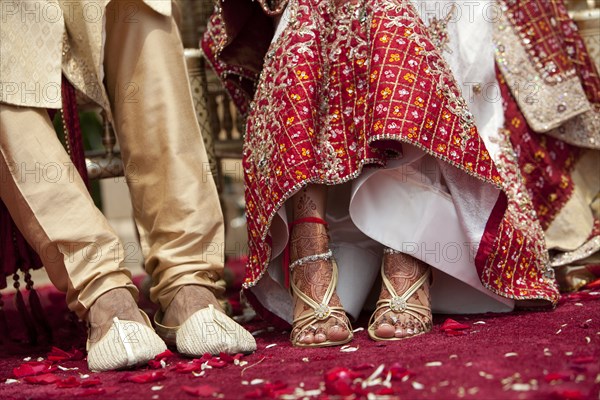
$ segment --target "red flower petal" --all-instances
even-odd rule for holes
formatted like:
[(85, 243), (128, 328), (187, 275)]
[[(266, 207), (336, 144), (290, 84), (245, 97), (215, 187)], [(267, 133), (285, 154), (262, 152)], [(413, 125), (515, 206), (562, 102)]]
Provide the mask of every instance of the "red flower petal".
[(57, 382), (57, 387), (60, 388), (70, 388), (79, 387), (81, 383), (73, 376), (72, 376)]
[(196, 363), (184, 362), (180, 362), (176, 364), (170, 369), (178, 373), (189, 373), (202, 370), (201, 369), (201, 364)]
[(219, 355), (219, 357), (221, 360), (227, 362), (225, 363), (230, 363), (230, 364), (234, 362), (234, 358), (230, 355), (222, 352)]
[(174, 353), (167, 349), (162, 353), (158, 354), (154, 359), (148, 362), (148, 366), (152, 369), (159, 369), (163, 368), (163, 364), (169, 359), (175, 357)]
[(225, 361), (214, 358), (210, 360), (209, 359), (207, 365), (208, 365), (214, 368), (222, 368), (226, 366), (228, 364)]
[(60, 379), (59, 377), (53, 374), (49, 373), (40, 375), (32, 376), (28, 376), (24, 378), (25, 381), (32, 384), (51, 384), (61, 380)]
[(190, 386), (181, 386), (181, 389), (185, 392), (193, 396), (207, 397), (211, 397), (219, 391), (219, 389), (215, 387), (208, 385), (202, 385), (194, 387)]
[(166, 379), (165, 373), (162, 371), (154, 371), (135, 375), (126, 377), (125, 380), (129, 382), (140, 383), (147, 383), (159, 381)]
[(82, 352), (76, 349), (73, 349), (69, 352), (63, 350), (57, 347), (53, 346), (51, 350), (47, 355), (47, 359), (51, 361), (63, 361), (81, 360), (85, 357)]
[(101, 384), (101, 382), (99, 379), (95, 378), (90, 378), (92, 379), (86, 379), (81, 381), (81, 386), (84, 387), (88, 387), (95, 386)]
[(385, 396), (394, 395), (395, 393), (395, 391), (391, 388), (381, 388), (375, 392), (375, 394), (381, 396)]
[(326, 394), (336, 395), (347, 396), (354, 394), (355, 392), (351, 382), (344, 380), (337, 380), (333, 382), (326, 383)]
[(409, 376), (409, 377), (413, 375), (413, 373), (408, 370), (397, 363), (395, 363), (390, 367), (388, 371), (392, 374), (391, 375), (392, 380), (402, 380), (404, 377)]
[(325, 375), (325, 382), (332, 382), (338, 380), (349, 380), (351, 381), (358, 377), (362, 376), (355, 372), (350, 369), (341, 367), (337, 367), (328, 371)]
[(561, 390), (557, 390), (552, 393), (552, 394), (555, 399), (566, 400), (582, 400), (586, 398), (581, 391), (577, 390), (573, 390), (563, 389)]
[(155, 357), (155, 360), (159, 360), (171, 358), (175, 357), (175, 354), (171, 351), (167, 349), (163, 352), (159, 354)]
[(47, 373), (55, 371), (58, 368), (52, 364), (52, 362), (47, 361), (39, 362), (35, 361), (31, 361), (23, 364), (18, 367), (13, 369), (13, 373), (16, 378), (19, 378)]
[(200, 358), (191, 360), (195, 363), (203, 364), (204, 363), (214, 358), (213, 357), (211, 354), (207, 353), (206, 353)]
[(449, 319), (446, 319), (441, 328), (442, 331), (453, 330), (463, 330), (468, 329), (471, 327), (468, 325), (462, 324), (452, 319), (448, 318)]
[(584, 288), (584, 289), (595, 290), (600, 288), (600, 279), (597, 279), (587, 284)]
[(572, 378), (572, 374), (568, 372), (556, 372), (554, 373), (549, 373), (544, 376), (544, 380), (547, 382), (560, 381), (568, 381)]

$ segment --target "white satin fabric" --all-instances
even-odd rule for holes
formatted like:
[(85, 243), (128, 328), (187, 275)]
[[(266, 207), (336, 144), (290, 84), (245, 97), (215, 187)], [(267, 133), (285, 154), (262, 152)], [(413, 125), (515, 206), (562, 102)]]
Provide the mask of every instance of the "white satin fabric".
[[(383, 245), (405, 252), (433, 266), (433, 282), (431, 287), (432, 309), (438, 313), (475, 313), (512, 311), (514, 301), (496, 295), (483, 287), (477, 274), (474, 259), (487, 221), (498, 198), (499, 191), (410, 145), (403, 145), (403, 158), (390, 162), (385, 169), (365, 169), (358, 179), (347, 184), (331, 187), (329, 191), (327, 219), (329, 223), (332, 249), (340, 271), (337, 290), (346, 311), (357, 319), (379, 274)], [(496, 137), (504, 122), (502, 103), (496, 78), (492, 34), (493, 26), (489, 14), (489, 2), (478, 3), (467, 1), (441, 0), (412, 0), (424, 21), (429, 24), (431, 18), (444, 19), (453, 8), (453, 13), (447, 29), (449, 42), (443, 54), (449, 64), (475, 118), (477, 127), (491, 156), (495, 158), (498, 152)], [(285, 206), (279, 211), (271, 227), (273, 242), (273, 260), (266, 274), (252, 290), (262, 304), (281, 318), (291, 322), (292, 310), (291, 297), (281, 284), (283, 277), (280, 259), (289, 236)], [(280, 35), (289, 17), (286, 9), (275, 35)]]

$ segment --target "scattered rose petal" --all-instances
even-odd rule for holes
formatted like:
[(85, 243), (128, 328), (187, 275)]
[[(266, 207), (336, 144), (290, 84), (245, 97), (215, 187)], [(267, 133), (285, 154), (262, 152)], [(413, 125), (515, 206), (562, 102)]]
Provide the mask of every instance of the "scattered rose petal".
[(591, 342), (591, 338), (589, 337), (585, 337), (586, 343), (586, 344), (590, 344)]
[(89, 378), (89, 374), (80, 374), (80, 378), (83, 379)]
[(445, 321), (441, 327), (441, 330), (445, 332), (450, 330), (451, 331), (458, 331), (468, 329), (471, 327), (468, 325), (462, 324), (452, 319), (449, 318), (445, 320)]
[(191, 373), (196, 377), (201, 377), (205, 375), (206, 373), (206, 371), (202, 371), (198, 372), (194, 371)]
[(454, 359), (458, 358), (458, 355), (454, 354), (453, 354), (449, 356), (449, 359)]
[(163, 389), (163, 386), (152, 386), (151, 389), (153, 391), (159, 391)]
[(574, 352), (569, 351), (565, 352), (565, 355), (567, 356), (571, 356), (574, 354), (572, 353)]
[(361, 375), (349, 369), (341, 367), (337, 367), (326, 372), (324, 377), (326, 393), (332, 395), (348, 396), (355, 393), (353, 381), (357, 378)]
[(47, 361), (43, 362), (32, 361), (23, 364), (18, 367), (13, 369), (13, 373), (16, 378), (20, 378), (24, 377), (48, 373), (55, 371), (57, 368), (52, 363)]
[(510, 357), (514, 357), (518, 356), (518, 353), (514, 352), (509, 352), (504, 355), (504, 357), (508, 358)]
[(57, 382), (57, 387), (60, 388), (71, 388), (78, 387), (80, 386), (80, 382), (76, 377), (72, 376)]
[(251, 381), (250, 380), (250, 385), (256, 385), (261, 384), (265, 382), (263, 379), (255, 379)]
[(549, 373), (544, 376), (544, 380), (549, 383), (551, 382), (564, 381), (569, 381), (571, 378), (571, 373), (565, 372), (556, 372), (554, 373)]
[[(90, 387), (99, 385), (102, 382), (97, 378), (93, 378), (91, 379), (85, 379), (81, 381), (81, 386), (84, 387)], [(83, 377), (84, 376), (80, 377), (83, 378)]]
[(220, 360), (224, 361), (229, 364), (233, 364), (235, 360), (235, 358), (230, 355), (226, 353), (220, 352), (219, 357)]
[(566, 400), (582, 400), (586, 398), (588, 396), (585, 396), (582, 392), (578, 390), (560, 389), (559, 390), (555, 390), (552, 394), (555, 399)]
[(418, 382), (414, 381), (412, 383), (412, 387), (416, 390), (422, 390), (424, 389), (424, 385)]
[(364, 327), (360, 327), (355, 329), (354, 328), (353, 333), (355, 333), (359, 332), (364, 331)]
[(345, 345), (340, 348), (341, 353), (342, 352), (354, 352), (358, 350), (359, 348), (358, 346), (354, 347), (353, 347), (349, 345)]
[(265, 349), (267, 349), (277, 346), (277, 345), (275, 342), (274, 344), (270, 344), (265, 347)]
[(225, 361), (215, 358), (212, 359), (207, 361), (207, 365), (214, 368), (222, 368), (226, 366), (228, 364)]
[(596, 280), (589, 283), (584, 287), (585, 289), (592, 290), (600, 289), (600, 279), (596, 279)]
[(172, 359), (170, 358), (176, 357), (174, 353), (167, 349), (163, 352), (159, 354), (152, 360), (148, 361), (148, 366), (153, 369), (160, 369), (165, 368), (167, 364), (167, 360)]
[(136, 383), (147, 383), (159, 381), (166, 379), (165, 373), (160, 370), (158, 371), (154, 371), (125, 377), (125, 381)]
[(473, 325), (486, 324), (486, 322), (484, 321), (477, 321), (473, 323)]
[(307, 357), (305, 357), (301, 359), (303, 360), (301, 361), (305, 362), (309, 362), (309, 358)]
[(19, 381), (15, 379), (9, 379), (11, 378), (7, 379), (5, 379), (7, 380), (3, 383), (8, 384), (18, 383)]
[(24, 378), (25, 381), (32, 384), (41, 384), (43, 385), (55, 383), (55, 382), (60, 381), (59, 377), (51, 373), (47, 373), (45, 374), (33, 376), (28, 376)]
[(402, 380), (406, 378), (409, 378), (412, 374), (411, 372), (398, 363), (395, 363), (390, 367), (388, 371), (391, 375), (391, 379), (394, 380)]
[(444, 365), (439, 361), (432, 361), (434, 362), (429, 362), (424, 365), (427, 367), (436, 367)]
[(170, 369), (178, 373), (185, 373), (196, 372), (200, 370), (202, 366), (199, 364), (192, 362), (178, 362)]
[(76, 349), (73, 349), (69, 352), (63, 350), (57, 347), (52, 347), (51, 351), (48, 353), (47, 357), (49, 361), (75, 361), (84, 359), (84, 354), (80, 351)]

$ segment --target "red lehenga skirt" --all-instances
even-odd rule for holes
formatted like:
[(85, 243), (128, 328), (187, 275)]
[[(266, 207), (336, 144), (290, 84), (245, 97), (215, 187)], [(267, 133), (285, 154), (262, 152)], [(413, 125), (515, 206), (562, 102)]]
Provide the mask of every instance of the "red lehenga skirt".
[[(244, 287), (258, 311), (272, 311), (277, 303), (286, 301), (275, 283), (282, 274), (277, 262), (287, 239), (284, 205), (293, 194), (308, 184), (329, 184), (333, 191), (374, 168), (388, 168), (421, 159), (429, 161), (410, 165), (418, 170), (434, 164), (456, 226), (443, 227), (414, 226), (415, 232), (431, 229), (458, 233), (469, 256), (441, 267), (434, 257), (427, 258), (423, 253), (413, 255), (450, 274), (453, 267), (470, 268), (484, 291), (493, 296), (514, 300), (539, 300), (555, 305), (558, 294), (540, 231), (530, 230), (523, 221), (522, 206), (503, 187), (503, 178), (487, 151), (452, 73), (434, 43), (438, 38), (426, 27), (409, 1), (362, 1), (355, 4), (322, 0), (291, 0), (287, 6), (285, 27), (266, 50), (262, 69), (248, 62), (249, 51), (239, 50), (243, 57), (235, 60), (235, 47), (253, 46), (254, 52), (261, 48), (261, 43), (247, 43), (253, 26), (267, 32), (270, 28), (255, 2), (221, 2), (204, 38), (203, 49), (242, 112), (248, 112), (243, 158), (246, 189), (245, 193), (250, 252)], [(423, 215), (439, 213), (439, 218), (445, 218), (440, 208), (420, 208)], [(275, 315), (290, 322), (291, 306)], [(253, 78), (257, 78), (256, 91), (248, 89)], [(435, 253), (436, 243), (423, 243), (426, 247)], [(390, 226), (404, 222), (392, 220)]]

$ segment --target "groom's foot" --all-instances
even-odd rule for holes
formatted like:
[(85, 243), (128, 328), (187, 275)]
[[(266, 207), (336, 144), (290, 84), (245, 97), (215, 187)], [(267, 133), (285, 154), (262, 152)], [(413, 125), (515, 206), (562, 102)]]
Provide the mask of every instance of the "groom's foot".
[(88, 318), (90, 332), (88, 336), (91, 343), (97, 342), (109, 332), (113, 325), (113, 320), (116, 316), (124, 325), (129, 321), (137, 322), (146, 325), (146, 322), (140, 312), (137, 304), (130, 292), (124, 288), (116, 288), (104, 293), (94, 302), (89, 311)]
[(170, 304), (164, 312), (161, 323), (162, 325), (174, 327), (182, 325), (191, 315), (200, 310), (208, 307), (209, 304), (212, 304), (216, 310), (224, 312), (219, 302), (211, 290), (199, 285), (187, 285), (179, 289)]

